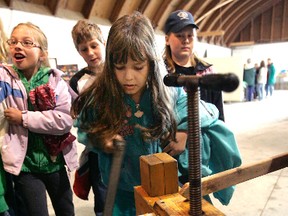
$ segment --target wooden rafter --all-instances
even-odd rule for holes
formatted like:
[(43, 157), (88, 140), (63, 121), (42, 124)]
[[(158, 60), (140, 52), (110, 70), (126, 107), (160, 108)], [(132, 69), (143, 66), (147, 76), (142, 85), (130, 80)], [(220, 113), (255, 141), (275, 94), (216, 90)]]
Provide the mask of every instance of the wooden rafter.
[(12, 8), (13, 6), (13, 1), (15, 0), (4, 0), (8, 7)]
[(85, 2), (81, 11), (83, 15), (86, 19), (90, 19), (91, 16), (93, 11), (96, 0), (85, 0)]
[[(223, 29), (222, 24), (222, 20), (226, 17), (222, 15), (225, 14), (226, 11), (229, 11), (229, 9), (234, 3), (235, 5), (235, 0), (224, 5), (217, 10), (213, 11), (214, 12), (210, 14), (204, 19), (199, 24), (199, 26), (200, 30), (207, 31), (214, 31), (221, 30)], [(223, 37), (212, 36), (207, 42), (210, 43), (210, 41), (211, 41), (216, 44), (219, 44), (219, 42), (222, 46), (223, 41)]]
[(121, 9), (123, 6), (125, 2), (125, 0), (118, 0), (114, 6), (110, 16), (109, 19), (112, 23), (116, 21), (117, 20), (120, 13)]
[(141, 0), (139, 7), (138, 8), (138, 12), (139, 10), (142, 14), (143, 13), (151, 1), (152, 0)]
[(61, 6), (61, 5), (65, 5), (66, 1), (67, 0), (49, 0), (51, 1), (46, 0), (44, 4), (46, 5), (53, 15), (56, 15), (58, 10)]
[[(209, 25), (209, 29), (217, 29), (218, 26), (221, 25), (221, 29), (225, 29), (228, 35), (227, 29), (229, 28), (225, 27), (233, 20), (237, 20), (239, 16), (245, 12), (248, 8), (251, 8), (255, 6), (251, 5), (251, 0), (244, 1), (246, 2), (234, 1), (229, 0), (227, 1), (223, 1), (222, 4), (224, 5), (218, 5), (221, 6), (221, 15), (215, 17), (215, 19), (212, 26)], [(219, 43), (221, 40), (221, 43), (225, 44), (226, 42), (226, 36), (227, 38), (226, 34), (224, 38), (215, 38), (215, 43)], [(263, 1), (261, 0), (254, 0), (253, 4), (255, 5), (258, 1)], [(249, 19), (249, 15), (245, 18)], [(238, 31), (238, 35), (240, 31), (240, 29), (239, 28)], [(231, 11), (236, 11), (232, 13), (231, 12)], [(252, 13), (251, 12), (250, 17)], [(215, 13), (216, 15), (216, 10)]]
[(175, 10), (182, 10), (183, 8), (187, 3), (188, 2), (184, 0), (180, 0), (177, 5), (176, 4)]
[[(235, 4), (233, 6), (232, 10), (234, 10), (234, 13), (232, 14), (228, 12), (224, 16), (228, 15), (227, 16), (223, 22), (223, 27), (226, 31), (227, 33), (225, 36), (225, 42), (230, 41), (229, 38), (231, 36), (238, 36), (240, 32), (244, 26), (241, 28), (239, 26), (239, 20), (243, 20), (245, 17), (246, 23), (246, 25), (251, 22), (251, 18), (258, 16), (255, 12), (257, 8), (259, 8), (262, 1), (263, 0), (254, 0), (250, 2), (243, 2), (239, 1)], [(228, 32), (228, 30), (230, 31), (232, 32)], [(238, 26), (237, 27), (237, 28), (234, 27)]]
[(259, 30), (260, 34), (258, 35), (260, 35), (259, 39), (262, 40), (262, 36), (264, 32), (264, 25), (263, 18), (263, 14), (262, 13), (260, 14), (258, 20), (259, 18)]
[(231, 10), (230, 10), (234, 3), (235, 5), (236, 1), (234, 1), (228, 4), (222, 6), (224, 7), (221, 7), (221, 14), (216, 12), (216, 11), (213, 13), (208, 17), (202, 20), (200, 26), (201, 30), (202, 28), (205, 29), (207, 31), (211, 31), (217, 29), (219, 25), (218, 23), (221, 23), (223, 19), (226, 19), (225, 14), (228, 13), (226, 12), (231, 13)]
[(188, 11), (192, 11), (192, 8), (194, 8), (193, 5), (197, 2), (195, 1), (186, 1), (186, 4), (181, 8), (178, 9), (182, 9)]
[(198, 32), (197, 36), (200, 37), (205, 37), (218, 36), (222, 36), (226, 33), (224, 32), (226, 31), (220, 30), (216, 31), (210, 31), (202, 32)]
[(224, 2), (217, 5), (210, 10), (205, 13), (206, 14), (200, 15), (202, 16), (198, 18), (196, 22), (197, 23), (199, 23), (209, 15), (212, 13), (225, 5), (230, 3), (231, 2), (236, 0), (228, 0)]
[[(145, 14), (151, 20), (153, 25), (158, 30), (162, 30), (167, 18), (172, 11), (181, 9), (186, 10), (192, 13), (199, 28), (199, 40), (205, 40), (206, 43), (228, 45), (232, 42), (251, 41), (255, 41), (255, 43), (265, 43), (288, 41), (288, 31), (286, 27), (288, 24), (288, 0), (204, 0), (134, 0), (42, 0), (2, 0), (10, 9), (30, 11), (30, 4), (33, 14), (38, 7), (33, 7), (33, 5), (41, 5), (47, 7), (53, 16), (60, 16), (61, 8), (66, 9), (65, 12), (74, 11), (82, 13), (83, 17), (90, 19), (94, 16), (108, 20), (112, 23), (121, 16), (125, 14), (130, 14), (132, 10), (137, 10)], [(218, 31), (225, 31), (225, 35), (219, 35), (214, 33)]]
[(284, 24), (286, 23), (286, 18), (287, 8), (288, 4), (287, 1), (285, 1), (283, 2), (283, 6), (282, 10), (283, 8), (282, 16), (281, 31), (281, 39), (282, 39), (284, 38), (285, 26)]
[[(227, 19), (226, 25), (225, 23), (224, 28), (226, 31), (225, 39), (227, 44), (231, 43), (238, 36), (240, 31), (250, 22), (251, 22), (251, 19), (256, 17), (260, 14), (264, 12), (271, 7), (274, 3), (281, 1), (282, 0), (274, 0), (264, 1), (264, 2), (260, 0), (257, 1), (255, 0), (251, 2), (251, 4), (245, 6), (250, 6), (250, 8), (247, 8), (244, 13), (238, 11), (238, 12), (239, 13), (235, 12), (236, 16), (235, 18), (230, 20), (230, 23)], [(239, 22), (239, 20), (245, 20), (245, 22)], [(255, 2), (257, 3), (255, 6)], [(244, 10), (243, 7), (242, 10)], [(246, 18), (250, 17), (249, 18), (249, 19)]]
[(203, 1), (203, 2), (199, 7), (194, 13), (195, 13), (196, 21), (197, 24), (200, 24), (201, 20), (202, 14), (206, 13), (206, 11), (210, 11), (212, 7), (212, 10), (214, 6), (217, 5), (218, 1), (208, 0), (207, 1)]
[(274, 24), (275, 20), (274, 22), (275, 18), (275, 5), (273, 5), (272, 8), (272, 14), (271, 21), (270, 36), (270, 40), (271, 42), (274, 37), (274, 27), (275, 25)]
[(164, 13), (165, 15), (165, 11), (170, 3), (170, 0), (163, 0), (163, 2), (160, 7), (159, 7), (152, 20), (155, 28), (157, 28), (159, 23), (159, 21), (163, 15)]
[(233, 47), (244, 46), (250, 46), (255, 44), (255, 42), (253, 41), (243, 41), (239, 42), (234, 42), (229, 44), (229, 47)]

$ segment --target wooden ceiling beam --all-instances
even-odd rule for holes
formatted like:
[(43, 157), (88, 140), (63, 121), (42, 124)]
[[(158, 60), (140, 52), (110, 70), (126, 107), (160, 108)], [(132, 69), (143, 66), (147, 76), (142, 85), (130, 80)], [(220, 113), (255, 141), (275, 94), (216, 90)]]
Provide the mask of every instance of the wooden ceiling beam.
[(115, 22), (118, 18), (118, 17), (125, 2), (125, 0), (118, 0), (114, 6), (110, 16), (109, 19), (111, 22), (111, 23)]
[(141, 0), (140, 4), (138, 8), (138, 11), (142, 13), (144, 13), (144, 12), (148, 6), (151, 1), (152, 0)]
[(265, 38), (263, 38), (264, 32), (264, 17), (262, 13), (260, 16), (260, 39), (261, 41)]
[(244, 41), (240, 42), (234, 42), (229, 44), (229, 47), (233, 47), (244, 46), (250, 46), (255, 44), (255, 42), (253, 41)]
[(53, 15), (56, 15), (58, 10), (61, 6), (61, 5), (65, 5), (67, 0), (46, 0), (44, 3), (44, 5), (46, 5)]
[(218, 1), (205, 0), (199, 7), (197, 10), (198, 11), (193, 12), (196, 14), (192, 14), (197, 18), (195, 18), (195, 22), (198, 24), (199, 24), (201, 20), (202, 14), (205, 14), (206, 12), (211, 10), (211, 8), (215, 7), (215, 4), (216, 6)]
[(227, 45), (232, 42), (243, 41), (255, 41), (255, 43), (267, 43), (283, 41), (287, 41), (288, 35), (288, 31), (286, 27), (288, 22), (288, 0), (247, 0), (243, 1), (239, 0), (183, 0), (79, 0), (2, 0), (10, 9), (21, 10), (22, 5), (26, 5), (25, 6), (25, 11), (29, 11), (29, 7), (26, 7), (29, 4), (43, 5), (55, 16), (60, 12), (59, 9), (65, 9), (82, 13), (85, 18), (89, 19), (95, 16), (100, 18), (107, 19), (112, 23), (121, 16), (125, 14), (130, 14), (132, 10), (137, 10), (148, 16), (152, 23), (158, 30), (162, 30), (167, 18), (172, 11), (182, 9), (191, 12), (194, 16), (197, 25), (199, 26), (198, 35), (199, 40), (206, 40), (213, 44), (222, 44)]
[(213, 7), (209, 10), (204, 13), (204, 12), (200, 15), (202, 16), (198, 18), (196, 22), (197, 24), (201, 22), (204, 19), (215, 11), (224, 6), (227, 4), (231, 3), (232, 2), (236, 0), (225, 0), (227, 1), (218, 4)]
[(274, 26), (275, 18), (275, 5), (273, 5), (272, 8), (271, 22), (270, 35), (270, 40), (271, 42), (274, 37), (274, 30), (275, 32), (274, 28), (275, 24)]
[[(204, 31), (219, 31), (223, 30), (222, 24), (222, 20), (225, 18), (222, 16), (223, 12), (222, 11), (224, 7), (224, 11), (227, 5), (232, 5), (237, 1), (233, 0), (221, 0), (223, 1), (216, 2), (214, 1), (212, 2), (208, 5), (206, 10), (201, 13), (201, 17), (199, 17), (196, 21), (196, 22), (201, 30), (202, 29)], [(214, 42), (215, 40), (217, 44), (221, 43), (222, 44), (224, 40), (223, 41), (223, 37), (212, 36), (209, 40)], [(210, 22), (214, 22), (218, 25), (214, 25), (216, 26), (212, 28), (212, 26), (210, 29), (210, 24), (207, 26), (209, 26), (209, 30), (205, 29), (206, 23), (210, 23), (209, 22), (210, 19), (211, 20)], [(210, 17), (214, 17), (213, 19)]]
[[(211, 31), (217, 29), (219, 29), (219, 25), (223, 24), (222, 23), (222, 19), (223, 21), (225, 18), (224, 14), (225, 14), (229, 11), (230, 14), (231, 12), (231, 8), (236, 2), (237, 1), (232, 1), (228, 3), (224, 5), (223, 5), (218, 9), (220, 10), (215, 11), (208, 17), (202, 20), (200, 24), (199, 23), (199, 28), (202, 29), (202, 28), (207, 31)], [(222, 26), (221, 27), (222, 29)]]
[[(278, 0), (260, 1), (252, 0), (249, 5), (245, 5), (247, 9), (243, 12), (239, 11), (234, 13), (236, 17), (234, 19), (228, 20), (227, 21), (223, 28), (225, 29), (226, 33), (225, 38), (225, 42), (228, 44), (234, 41), (241, 31), (251, 20), (253, 17), (253, 19), (270, 8), (271, 8), (272, 5), (277, 3), (282, 0)], [(244, 8), (240, 8), (237, 10), (244, 10)], [(242, 22), (238, 21), (241, 20), (246, 20)], [(257, 3), (255, 6), (255, 2)]]
[[(156, 14), (155, 12), (155, 15), (152, 20), (154, 21), (152, 22), (154, 27), (154, 28), (158, 28), (159, 26), (159, 22), (166, 10), (168, 6), (171, 2), (170, 0), (163, 0), (163, 1), (160, 7), (158, 9)], [(159, 27), (162, 28), (162, 26)]]
[(178, 2), (177, 7), (176, 5), (175, 10), (182, 10), (183, 8), (183, 6), (184, 8), (187, 3), (188, 2), (184, 0), (180, 0), (180, 2)]
[[(257, 8), (261, 7), (261, 4), (263, 4), (263, 0), (251, 0), (247, 1), (237, 1), (237, 3), (233, 5), (231, 9), (234, 13), (228, 12), (222, 16), (226, 18), (222, 21), (223, 27), (223, 29), (225, 29), (227, 33), (225, 36), (225, 42), (229, 41), (230, 43), (229, 37), (237, 37), (242, 29), (238, 25), (244, 21), (240, 22), (238, 21), (241, 20), (246, 20), (244, 25), (247, 25), (250, 21), (251, 23), (251, 19), (257, 16)], [(227, 31), (229, 30), (230, 32)]]
[(92, 14), (96, 1), (97, 0), (85, 0), (84, 4), (83, 5), (83, 9), (82, 7), (81, 13), (83, 14), (84, 18), (89, 19), (91, 18)]
[(281, 35), (281, 39), (284, 39), (285, 37), (285, 29), (286, 29), (285, 25), (288, 21), (287, 16), (288, 18), (288, 2), (286, 1), (284, 1), (282, 18), (282, 22)]
[(13, 8), (13, 4), (14, 0), (4, 0), (4, 1), (7, 5), (9, 8)]
[(213, 31), (199, 32), (197, 34), (198, 37), (205, 37), (218, 36), (222, 36), (226, 33), (224, 32), (226, 31), (220, 30), (216, 31)]

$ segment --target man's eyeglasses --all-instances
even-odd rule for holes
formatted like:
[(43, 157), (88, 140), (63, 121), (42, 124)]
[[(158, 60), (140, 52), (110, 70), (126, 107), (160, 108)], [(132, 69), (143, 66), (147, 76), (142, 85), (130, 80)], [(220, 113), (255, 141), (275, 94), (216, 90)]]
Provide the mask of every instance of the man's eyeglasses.
[(33, 42), (29, 40), (19, 41), (11, 39), (9, 39), (6, 41), (9, 46), (12, 47), (16, 46), (18, 43), (19, 42), (23, 47), (30, 48), (36, 47), (41, 49), (41, 47), (37, 45)]

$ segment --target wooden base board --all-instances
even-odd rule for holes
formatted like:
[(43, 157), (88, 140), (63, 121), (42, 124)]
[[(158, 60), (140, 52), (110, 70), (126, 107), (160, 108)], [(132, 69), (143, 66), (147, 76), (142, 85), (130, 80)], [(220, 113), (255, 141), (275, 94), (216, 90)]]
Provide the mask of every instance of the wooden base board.
[[(154, 197), (150, 197), (142, 187), (143, 186), (138, 186), (134, 188), (135, 199), (136, 211), (137, 215), (158, 215), (162, 216), (175, 215), (189, 215), (190, 206), (188, 200), (184, 197), (178, 193)], [(202, 206), (203, 216), (224, 216), (224, 214), (208, 202), (202, 198)]]

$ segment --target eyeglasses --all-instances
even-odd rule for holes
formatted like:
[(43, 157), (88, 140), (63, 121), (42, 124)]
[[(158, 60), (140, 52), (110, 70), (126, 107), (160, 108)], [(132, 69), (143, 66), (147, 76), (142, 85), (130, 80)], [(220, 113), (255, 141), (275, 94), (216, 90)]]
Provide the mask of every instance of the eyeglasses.
[(12, 47), (16, 46), (18, 43), (19, 42), (23, 47), (30, 48), (36, 47), (41, 49), (41, 47), (37, 45), (33, 42), (29, 40), (19, 41), (11, 39), (9, 39), (6, 41), (9, 46)]

